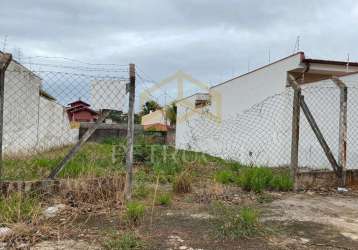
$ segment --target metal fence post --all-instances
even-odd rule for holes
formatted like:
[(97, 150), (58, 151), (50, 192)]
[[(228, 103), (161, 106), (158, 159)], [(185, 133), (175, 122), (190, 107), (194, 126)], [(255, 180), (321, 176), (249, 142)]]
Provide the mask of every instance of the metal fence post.
[(3, 139), (4, 111), (4, 104), (5, 78), (5, 72), (7, 68), (11, 62), (12, 58), (11, 54), (4, 53), (6, 54), (0, 52), (0, 183), (2, 179), (3, 163)]
[(338, 163), (340, 167), (341, 175), (341, 184), (343, 188), (346, 184), (346, 177), (347, 149), (347, 107), (348, 91), (347, 87), (344, 82), (340, 80), (340, 79), (336, 77), (332, 79), (337, 86), (339, 87), (340, 91), (340, 102), (339, 125), (339, 146), (338, 159)]
[(125, 194), (125, 199), (127, 200), (131, 199), (132, 184), (133, 178), (133, 155), (134, 133), (134, 113), (135, 91), (135, 65), (130, 63), (129, 68), (129, 80), (130, 78), (129, 87), (129, 96), (128, 117), (127, 140), (126, 164), (126, 169), (127, 173), (126, 174)]

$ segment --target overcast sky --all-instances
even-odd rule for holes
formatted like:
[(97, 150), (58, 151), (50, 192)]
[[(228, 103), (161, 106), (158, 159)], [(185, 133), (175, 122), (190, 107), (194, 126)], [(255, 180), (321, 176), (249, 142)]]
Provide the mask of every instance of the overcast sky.
[(252, 70), (269, 62), (269, 50), (272, 61), (291, 54), (294, 50), (296, 37), (300, 35), (300, 49), (304, 51), (307, 57), (346, 60), (348, 52), (352, 61), (358, 61), (358, 1), (314, 0), (276, 0), (227, 0), (223, 1), (207, 0), (140, 0), (88, 0), (84, 1), (74, 0), (17, 0), (7, 1), (3, 0), (0, 9), (0, 50), (5, 46), (3, 42), (6, 36), (6, 50), (23, 57), (34, 56), (60, 56), (78, 59), (89, 62), (125, 64), (131, 62), (135, 63), (149, 76), (155, 80), (159, 80), (180, 69), (189, 73), (198, 79), (214, 84), (239, 74), (247, 72), (248, 64)]

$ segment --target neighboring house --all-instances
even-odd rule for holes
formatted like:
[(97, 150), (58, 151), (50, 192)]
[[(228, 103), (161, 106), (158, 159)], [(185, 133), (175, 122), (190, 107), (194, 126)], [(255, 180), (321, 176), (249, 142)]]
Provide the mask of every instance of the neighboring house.
[[(177, 116), (183, 118), (176, 126), (176, 148), (181, 149), (188, 149), (205, 152), (214, 155), (239, 161), (245, 163), (253, 162), (257, 164), (272, 166), (288, 165), (290, 161), (292, 102), (292, 90), (287, 79), (289, 73), (293, 76), (306, 88), (310, 86), (328, 86), (325, 80), (335, 76), (350, 79), (349, 82), (358, 87), (358, 74), (347, 75), (347, 73), (358, 72), (358, 63), (326, 60), (308, 59), (302, 51), (247, 73), (211, 87), (208, 93), (195, 94), (176, 102), (178, 108)], [(300, 144), (299, 166), (329, 168), (330, 166), (312, 131), (308, 126), (305, 118), (301, 118), (302, 125), (300, 137), (307, 138), (304, 144)], [(338, 93), (332, 101), (333, 108), (328, 109), (318, 92), (307, 96), (306, 100), (317, 120), (324, 120), (323, 118), (331, 117), (333, 127), (338, 128), (339, 106), (339, 89), (334, 84), (330, 83), (332, 88)], [(240, 120), (240, 115), (247, 116), (254, 105), (256, 109), (257, 117), (270, 112), (262, 109), (259, 103), (268, 102), (269, 97), (280, 99), (277, 105), (281, 105), (281, 109), (272, 106), (270, 123), (255, 124), (254, 120), (250, 123), (244, 120)], [(338, 152), (338, 132), (322, 129), (336, 157)], [(348, 149), (351, 153), (347, 155), (349, 164), (358, 166), (358, 153), (353, 160), (354, 151), (358, 151), (358, 146), (352, 149), (353, 142), (349, 142)], [(348, 132), (358, 130), (358, 123), (348, 119)], [(205, 120), (201, 118), (204, 113), (217, 114), (216, 120)], [(309, 158), (311, 154), (319, 155), (319, 159), (313, 165)], [(277, 149), (274, 153), (261, 145), (265, 144)], [(358, 97), (358, 92), (356, 96), (349, 96), (348, 101), (351, 102)], [(273, 97), (281, 93), (287, 93), (275, 97)], [(221, 96), (215, 100), (214, 96)], [(239, 131), (246, 131), (240, 134)], [(320, 124), (324, 126), (328, 124)]]
[(78, 129), (71, 129), (68, 117), (65, 110), (65, 107), (56, 102), (55, 98), (42, 89), (42, 79), (30, 70), (25, 67), (14, 59), (10, 64), (5, 74), (4, 98), (3, 135), (3, 152), (6, 154), (30, 154), (38, 150), (45, 150), (73, 143), (78, 139)]
[(163, 131), (168, 131), (170, 127), (170, 124), (166, 117), (165, 112), (164, 110), (160, 109), (159, 110), (153, 111), (152, 110), (149, 114), (142, 116), (141, 125), (143, 126), (144, 130), (160, 131), (165, 132)]
[(70, 106), (66, 108), (66, 109), (70, 122), (95, 122), (98, 118), (98, 112), (97, 112), (90, 108), (90, 104), (80, 100), (78, 100), (68, 104)]

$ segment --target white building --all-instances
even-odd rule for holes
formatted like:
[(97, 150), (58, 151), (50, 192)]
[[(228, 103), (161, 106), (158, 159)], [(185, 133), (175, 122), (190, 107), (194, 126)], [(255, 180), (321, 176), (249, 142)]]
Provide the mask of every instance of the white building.
[[(292, 103), (292, 89), (289, 85), (287, 78), (290, 73), (302, 86), (305, 99), (324, 135), (333, 153), (337, 156), (338, 148), (339, 89), (332, 81), (326, 80), (334, 76), (338, 76), (350, 86), (348, 100), (348, 167), (358, 166), (358, 153), (358, 143), (353, 142), (354, 131), (358, 129), (358, 116), (349, 110), (358, 95), (354, 90), (354, 86), (358, 86), (358, 74), (346, 74), (358, 71), (358, 63), (350, 63), (338, 61), (307, 59), (302, 51), (255, 70), (222, 83), (211, 87), (205, 97), (202, 93), (191, 96), (178, 101), (178, 118), (181, 118), (176, 127), (176, 147), (180, 149), (189, 149), (204, 152), (221, 157), (235, 160), (245, 163), (252, 163), (260, 165), (273, 166), (289, 165), (290, 159)], [(299, 164), (303, 166), (319, 168), (331, 168), (304, 116), (301, 111), (300, 145)]]
[(158, 131), (167, 131), (170, 124), (169, 120), (166, 117), (165, 111), (162, 109), (161, 109), (154, 111), (150, 111), (150, 113), (146, 115), (142, 116), (141, 120), (141, 124), (144, 128), (144, 130), (152, 129)]
[(103, 79), (100, 80), (96, 79), (91, 82), (91, 100), (92, 108), (96, 110), (108, 109), (120, 111), (124, 113), (128, 113), (128, 95), (126, 92), (126, 85), (127, 81), (123, 80), (119, 80)]
[(78, 140), (78, 129), (72, 129), (64, 106), (60, 105), (54, 98), (41, 89), (42, 82), (41, 78), (19, 63), (13, 60), (7, 69), (5, 75), (4, 98), (3, 135), (3, 152), (8, 155), (19, 154), (31, 154), (37, 151), (42, 151), (74, 143)]

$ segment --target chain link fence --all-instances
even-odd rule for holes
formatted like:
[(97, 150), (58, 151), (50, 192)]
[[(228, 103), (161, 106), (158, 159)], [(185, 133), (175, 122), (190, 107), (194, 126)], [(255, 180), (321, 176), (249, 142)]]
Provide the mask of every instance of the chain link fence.
[[(267, 98), (243, 112), (237, 114), (223, 115), (221, 120), (212, 119), (210, 106), (203, 108), (195, 108), (184, 105), (178, 104), (179, 115), (188, 116), (183, 123), (177, 125), (177, 147), (183, 149), (203, 152), (247, 165), (252, 165), (272, 167), (290, 167), (291, 161), (293, 94), (293, 89), (289, 86), (284, 92)], [(340, 112), (340, 89), (331, 79), (309, 84), (302, 85), (302, 95), (312, 115), (332, 154), (338, 163), (339, 158)], [(328, 169), (332, 171), (332, 166), (320, 144), (314, 131), (304, 113), (301, 110), (299, 129), (299, 138), (298, 161), (299, 171)], [(358, 169), (358, 115), (355, 111), (358, 106), (358, 89), (356, 83), (347, 81), (348, 100), (347, 125), (347, 169)]]
[[(79, 66), (78, 62), (68, 61), (64, 64), (34, 63), (26, 63), (22, 64), (13, 60), (5, 71), (3, 107), (3, 126), (2, 145), (3, 157), (1, 178), (5, 180), (26, 180), (46, 178), (66, 157), (70, 158), (60, 176), (65, 177), (73, 177), (81, 175), (101, 175), (105, 173), (122, 167), (123, 161), (112, 161), (112, 144), (105, 142), (114, 137), (121, 137), (124, 141), (127, 134), (128, 95), (127, 91), (129, 80), (128, 66), (83, 65)], [(98, 127), (90, 137), (101, 137), (101, 133), (107, 135), (85, 143), (73, 157), (68, 155), (81, 138), (87, 134), (82, 131), (91, 130), (98, 123)]]

